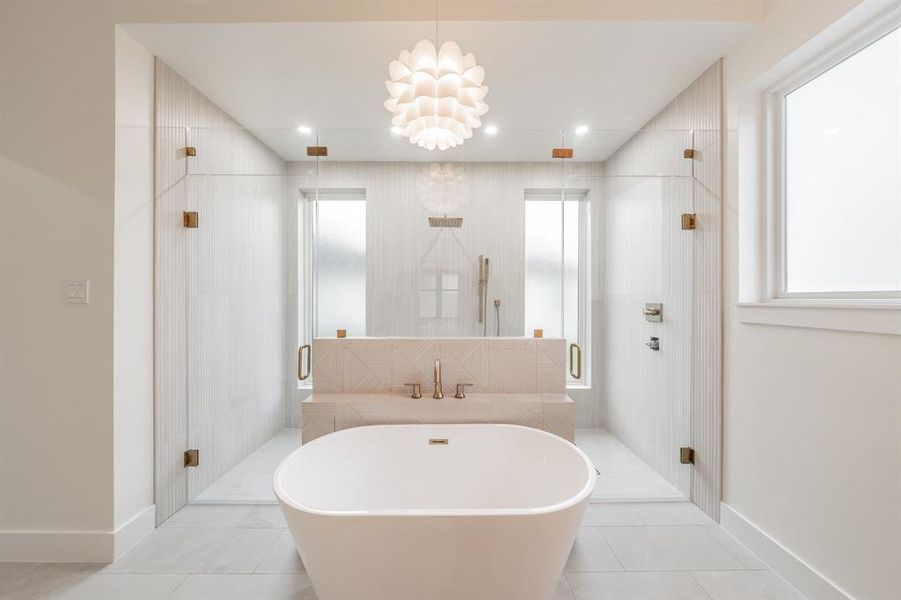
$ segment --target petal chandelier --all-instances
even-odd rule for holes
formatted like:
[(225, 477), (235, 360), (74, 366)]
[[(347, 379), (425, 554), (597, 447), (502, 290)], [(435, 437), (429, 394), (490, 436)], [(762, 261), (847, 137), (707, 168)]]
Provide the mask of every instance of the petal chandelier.
[(489, 89), (483, 85), (486, 70), (477, 64), (474, 55), (470, 53), (464, 56), (458, 44), (449, 41), (443, 43), (438, 51), (431, 40), (420, 40), (411, 51), (404, 50), (389, 66), (390, 80), (385, 82), (390, 98), (383, 104), (392, 115), (391, 124), (412, 143), (429, 150), (445, 150), (459, 145), (472, 136), (473, 129), (481, 126), (480, 118), (490, 107), (483, 101)]

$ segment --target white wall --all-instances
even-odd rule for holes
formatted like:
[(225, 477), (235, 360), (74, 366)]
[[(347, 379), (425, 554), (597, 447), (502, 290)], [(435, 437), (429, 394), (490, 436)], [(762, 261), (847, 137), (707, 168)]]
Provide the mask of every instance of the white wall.
[(769, 2), (765, 21), (757, 33), (725, 58), (726, 107), (730, 134), (727, 157), (724, 454), (724, 502), (734, 514), (730, 527), (782, 569), (783, 574), (812, 598), (851, 597), (879, 600), (898, 597), (901, 584), (898, 558), (901, 530), (901, 336), (743, 323), (737, 301), (761, 301), (762, 234), (764, 223), (761, 148), (761, 92), (801, 62), (822, 55), (829, 43), (842, 37), (887, 3), (836, 2)]
[[(285, 207), (285, 162), (168, 66), (157, 59), (156, 78), (157, 168), (156, 199), (156, 348), (158, 364), (156, 384), (157, 478), (158, 518), (159, 522), (197, 495), (285, 426), (285, 343), (287, 311), (287, 279), (286, 242), (288, 219)], [(184, 470), (181, 455), (188, 447), (200, 450), (200, 466)], [(183, 228), (182, 211), (196, 211), (199, 215), (199, 228)], [(196, 157), (185, 157), (184, 146), (196, 147)]]
[[(721, 215), (721, 65), (715, 63), (604, 163), (605, 259), (604, 358), (606, 422), (610, 430), (684, 494), (712, 514), (717, 515), (719, 482), (719, 294)], [(663, 303), (663, 322), (648, 323), (641, 312), (647, 302)], [(692, 466), (679, 464), (679, 447), (694, 446), (697, 462)], [(697, 213), (697, 230), (681, 230), (682, 213)], [(645, 345), (652, 335), (660, 338), (660, 352), (653, 352)], [(686, 147), (697, 151), (694, 159), (683, 158)]]
[(118, 27), (116, 33), (116, 152), (114, 260), (114, 333), (113, 344), (114, 442), (115, 530), (126, 527), (129, 533), (116, 550), (117, 555), (126, 550), (133, 540), (153, 528), (153, 278), (153, 166), (154, 62), (151, 55)]

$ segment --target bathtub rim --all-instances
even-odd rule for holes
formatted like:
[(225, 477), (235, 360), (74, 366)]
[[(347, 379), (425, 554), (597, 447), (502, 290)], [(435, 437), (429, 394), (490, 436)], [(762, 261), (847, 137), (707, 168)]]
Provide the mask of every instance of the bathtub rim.
[[(380, 424), (355, 427), (333, 432), (313, 440), (293, 451), (281, 461), (273, 476), (273, 490), (279, 502), (301, 512), (319, 516), (354, 517), (453, 517), (529, 516), (548, 514), (563, 511), (578, 505), (589, 498), (594, 488), (596, 475), (595, 467), (589, 457), (573, 443), (553, 433), (530, 427), (511, 424), (477, 423), (464, 423), (446, 424), (437, 423), (433, 424)], [(287, 497), (279, 485), (281, 474), (288, 460), (296, 453), (328, 437), (359, 429), (386, 428), (426, 428), (428, 427), (467, 428), (477, 427), (527, 430), (535, 434), (555, 438), (558, 442), (569, 446), (581, 458), (586, 470), (586, 482), (580, 491), (572, 497), (557, 503), (533, 508), (455, 508), (352, 510), (324, 510), (306, 506)]]

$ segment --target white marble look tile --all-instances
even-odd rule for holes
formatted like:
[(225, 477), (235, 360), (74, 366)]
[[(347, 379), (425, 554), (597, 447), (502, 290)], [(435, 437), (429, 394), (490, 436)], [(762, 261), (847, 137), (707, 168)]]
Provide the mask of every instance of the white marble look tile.
[(185, 579), (188, 575), (180, 574), (116, 574), (98, 573), (81, 578), (65, 589), (59, 591), (51, 596), (55, 600), (163, 600), (168, 598)]
[(709, 597), (689, 573), (657, 573), (653, 572), (633, 573), (569, 573), (567, 577), (576, 600), (709, 600)]
[(574, 596), (570, 586), (565, 576), (561, 576), (559, 580), (553, 596), (552, 595), (552, 600), (574, 600)]
[(713, 600), (803, 600), (802, 596), (787, 582), (771, 571), (714, 571), (712, 572), (697, 572), (693, 574), (695, 578)]
[(315, 600), (315, 594), (306, 574), (290, 574), (220, 575), (197, 574), (190, 575), (171, 597), (175, 600)]
[(646, 524), (638, 512), (634, 507), (635, 505), (628, 503), (611, 503), (602, 502), (598, 503), (590, 503), (587, 507), (582, 523), (583, 526), (642, 526)]
[(635, 509), (648, 525), (713, 525), (717, 523), (693, 503), (685, 501), (683, 502), (662, 502), (640, 503), (635, 504)]
[(246, 517), (252, 509), (252, 505), (233, 505), (191, 504), (182, 508), (160, 526), (164, 528), (230, 528), (237, 527), (239, 522)]
[(93, 564), (61, 563), (0, 563), (0, 597), (4, 600), (31, 600), (54, 597), (55, 594), (63, 592), (85, 577), (99, 570), (101, 566)]
[(284, 530), (255, 570), (255, 573), (304, 573), (305, 569), (297, 550), (293, 537), (289, 531)]
[(192, 501), (199, 502), (215, 502), (222, 501), (252, 503), (265, 502), (275, 502), (276, 500), (272, 487), (273, 473), (242, 473), (229, 471), (195, 497)]
[(135, 548), (119, 560), (105, 568), (104, 572), (153, 573), (251, 573), (269, 551), (281, 532), (276, 529), (173, 529), (162, 528), (157, 530)]
[(722, 527), (716, 526), (708, 529), (712, 538), (714, 539), (733, 556), (739, 561), (744, 569), (754, 569), (765, 570), (770, 568), (761, 560), (724, 529)]
[(578, 533), (564, 570), (568, 572), (591, 571), (595, 572), (604, 571), (621, 571), (623, 568), (599, 530), (593, 527), (581, 527)]
[(713, 530), (718, 530), (719, 526), (673, 526), (669, 527), (604, 527), (599, 529), (617, 557), (627, 571), (675, 571), (741, 569), (745, 567), (713, 537)]
[(642, 472), (653, 472), (650, 466), (630, 452), (621, 452), (595, 451), (590, 456), (597, 470), (602, 474), (609, 473)]
[(249, 513), (236, 525), (240, 528), (262, 529), (275, 528), (286, 528), (287, 526), (281, 507), (276, 504), (272, 505), (257, 505), (253, 506)]
[(677, 489), (656, 473), (652, 471), (639, 471), (635, 472), (613, 473), (601, 473), (597, 478), (592, 495), (592, 499), (609, 499), (614, 500), (631, 499), (635, 500), (663, 498), (677, 500), (685, 499)]

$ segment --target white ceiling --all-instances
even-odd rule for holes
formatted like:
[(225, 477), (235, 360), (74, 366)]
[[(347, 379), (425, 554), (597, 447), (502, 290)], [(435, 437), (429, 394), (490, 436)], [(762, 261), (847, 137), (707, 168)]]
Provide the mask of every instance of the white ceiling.
[[(303, 160), (317, 133), (306, 137), (295, 130), (301, 124), (318, 129), (320, 145), (328, 145), (330, 160), (548, 160), (551, 148), (561, 144), (561, 130), (565, 130), (567, 145), (576, 147), (576, 160), (603, 160), (718, 58), (749, 32), (754, 25), (746, 22), (613, 21), (456, 21), (440, 23), (439, 40), (456, 40), (465, 52), (473, 52), (487, 73), (489, 111), (482, 121), (500, 128), (496, 136), (488, 136), (480, 129), (461, 148), (431, 153), (389, 133), (389, 114), (383, 107), (388, 64), (403, 49), (410, 49), (421, 38), (435, 38), (434, 22), (351, 22), (272, 24), (161, 24), (127, 25), (128, 32), (287, 160)], [(592, 131), (577, 138), (571, 129), (583, 123)]]

